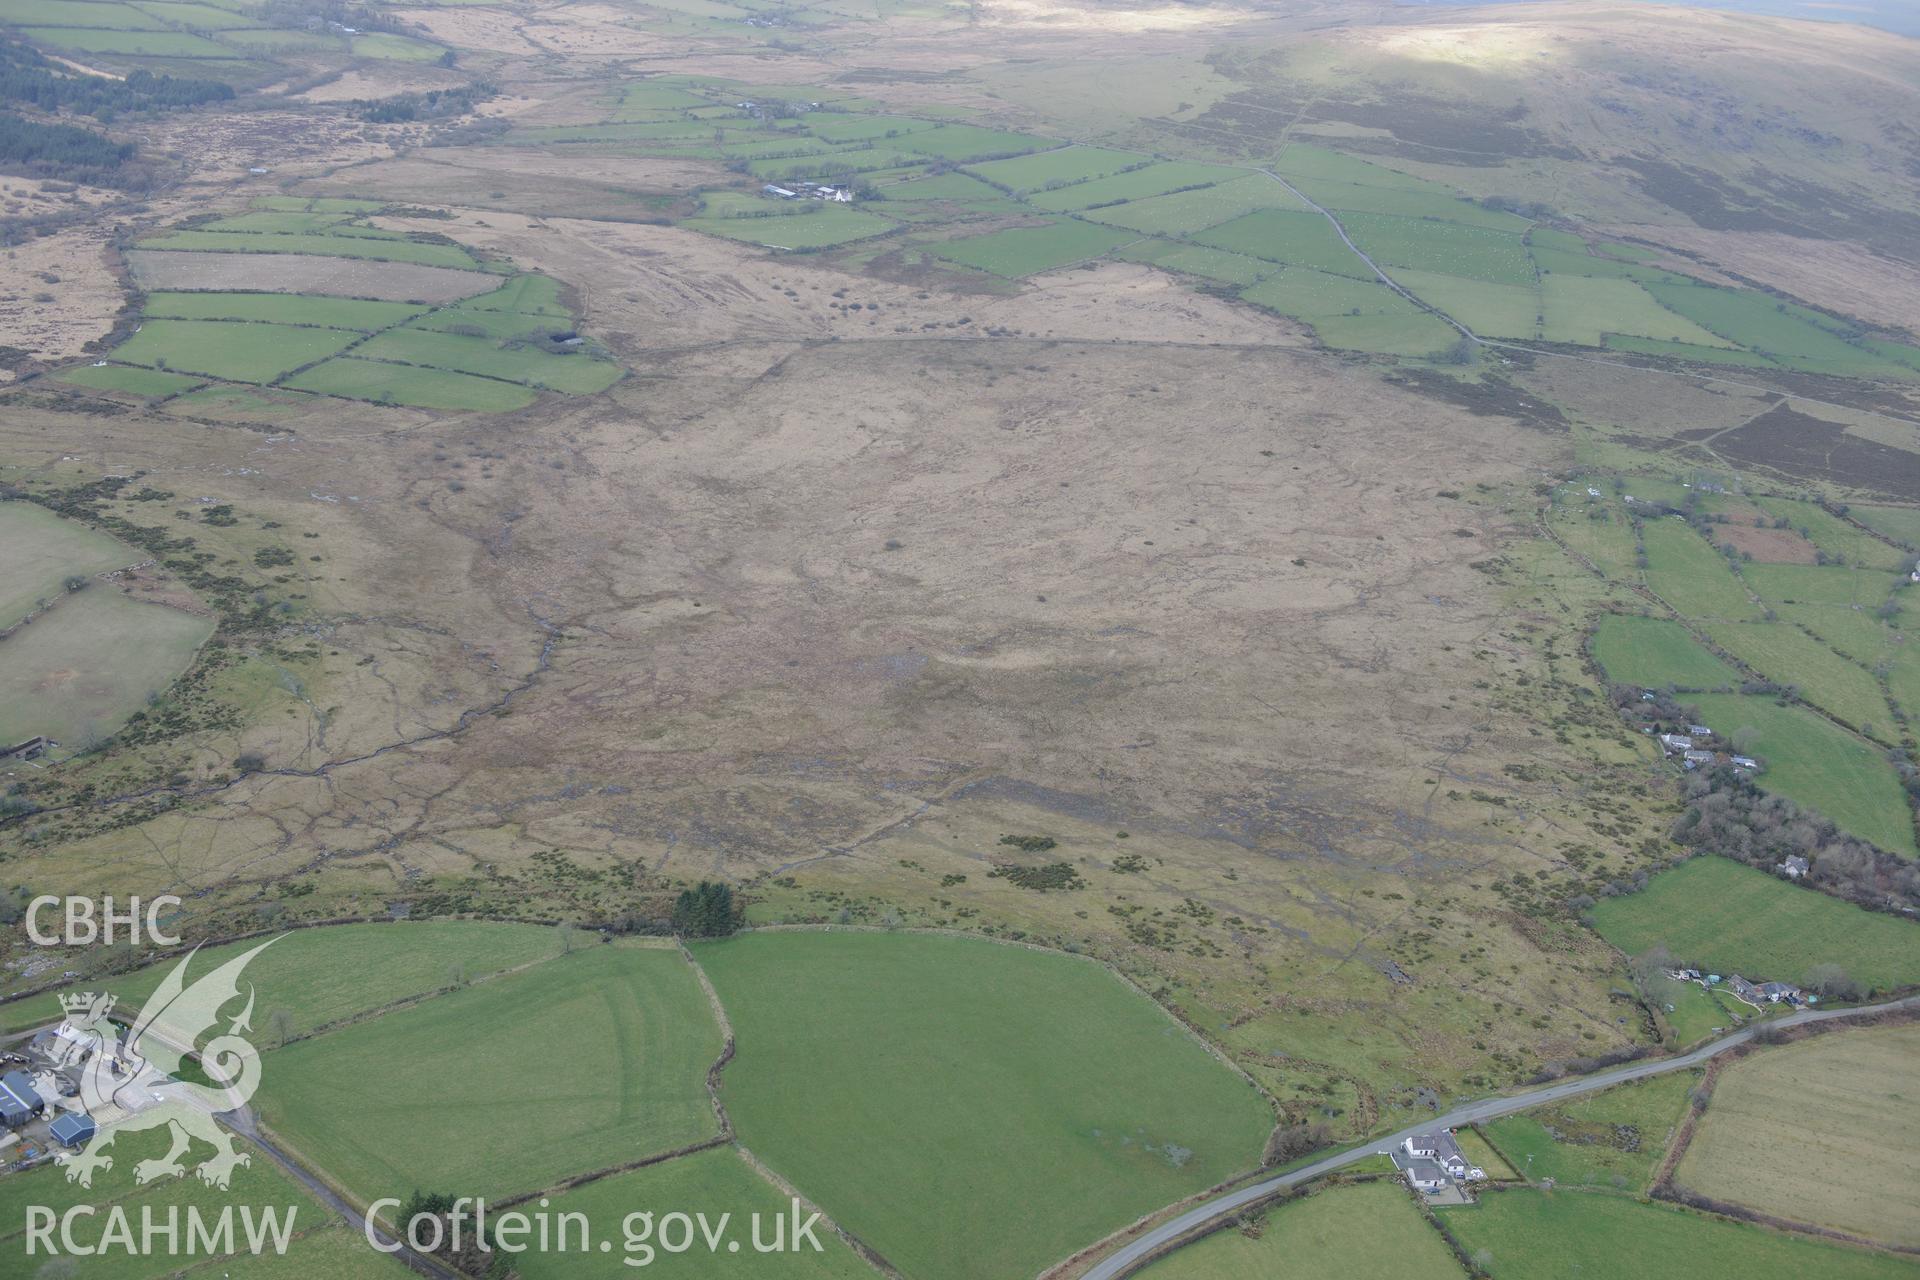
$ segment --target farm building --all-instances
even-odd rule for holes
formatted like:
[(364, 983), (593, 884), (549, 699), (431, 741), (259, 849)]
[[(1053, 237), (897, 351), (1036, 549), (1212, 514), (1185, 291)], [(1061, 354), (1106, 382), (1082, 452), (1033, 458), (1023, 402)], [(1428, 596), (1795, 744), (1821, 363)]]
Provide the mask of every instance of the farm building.
[(1727, 981), (1728, 988), (1738, 998), (1747, 1003), (1758, 1006), (1764, 998), (1757, 986), (1743, 978), (1741, 975), (1736, 974), (1729, 977)]
[(798, 193), (790, 189), (773, 184), (767, 184), (762, 187), (763, 193), (780, 199), (798, 199)]
[(26, 1124), (41, 1112), (44, 1103), (25, 1074), (17, 1071), (0, 1078), (0, 1125), (10, 1129), (16, 1129)]
[(1414, 1189), (1424, 1192), (1435, 1192), (1444, 1190), (1452, 1183), (1445, 1170), (1431, 1160), (1414, 1158), (1400, 1163), (1409, 1183)]
[(97, 1130), (97, 1126), (91, 1117), (77, 1112), (67, 1112), (53, 1121), (49, 1131), (54, 1140), (70, 1148), (78, 1148), (91, 1139)]

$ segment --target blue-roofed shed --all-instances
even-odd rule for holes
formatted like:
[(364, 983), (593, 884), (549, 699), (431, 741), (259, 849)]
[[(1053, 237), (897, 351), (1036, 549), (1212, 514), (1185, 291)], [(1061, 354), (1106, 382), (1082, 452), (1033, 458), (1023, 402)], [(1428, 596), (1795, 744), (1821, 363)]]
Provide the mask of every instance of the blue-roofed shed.
[(90, 1116), (74, 1112), (67, 1112), (54, 1120), (50, 1127), (51, 1137), (65, 1146), (76, 1148), (86, 1143), (97, 1132), (97, 1126)]

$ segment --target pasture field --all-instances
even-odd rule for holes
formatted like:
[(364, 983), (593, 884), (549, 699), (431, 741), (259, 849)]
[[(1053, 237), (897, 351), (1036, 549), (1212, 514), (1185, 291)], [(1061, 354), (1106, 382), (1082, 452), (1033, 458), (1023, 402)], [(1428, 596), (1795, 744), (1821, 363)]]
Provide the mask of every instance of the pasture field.
[[(241, 1139), (236, 1147), (252, 1156), (250, 1163), (234, 1169), (229, 1190), (212, 1189), (191, 1174), (138, 1185), (132, 1172), (137, 1161), (162, 1157), (169, 1145), (165, 1130), (126, 1134), (111, 1147), (114, 1168), (97, 1173), (91, 1189), (68, 1182), (61, 1166), (44, 1165), (0, 1178), (0, 1273), (21, 1277), (64, 1274), (107, 1280), (152, 1280), (179, 1275), (183, 1264), (201, 1262), (193, 1276), (251, 1275), (245, 1253), (214, 1261), (188, 1251), (184, 1218), (181, 1224), (179, 1256), (169, 1256), (163, 1244), (150, 1255), (110, 1247), (88, 1258), (85, 1270), (71, 1273), (43, 1271), (48, 1259), (45, 1245), (30, 1253), (25, 1230), (28, 1206), (42, 1206), (58, 1214), (82, 1205), (95, 1206), (95, 1215), (75, 1218), (75, 1243), (94, 1244), (105, 1239), (108, 1204), (121, 1206), (138, 1237), (143, 1209), (164, 1225), (170, 1209), (184, 1215), (190, 1207), (211, 1218), (229, 1205), (259, 1210), (292, 1211), (292, 1228), (297, 1235), (276, 1273), (292, 1279), (287, 1263), (320, 1264), (337, 1256), (345, 1262), (350, 1253), (325, 1236), (344, 1235), (370, 1263), (348, 1262), (346, 1269), (323, 1273), (349, 1280), (404, 1280), (406, 1269), (368, 1248), (362, 1235), (328, 1225), (339, 1221), (267, 1157)], [(243, 1224), (235, 1220), (235, 1246), (246, 1248)], [(197, 1144), (188, 1160), (211, 1155), (211, 1148)]]
[(1560, 1187), (1612, 1188), (1637, 1195), (1645, 1192), (1688, 1110), (1688, 1095), (1700, 1079), (1700, 1072), (1676, 1072), (1613, 1088), (1558, 1106), (1500, 1118), (1483, 1126), (1488, 1136), (1517, 1171), (1534, 1183), (1550, 1177)]
[(1117, 200), (1135, 201), (1205, 184), (1216, 185), (1242, 177), (1243, 171), (1219, 166), (1185, 162), (1156, 162), (1146, 167), (1074, 184), (1060, 189), (1030, 193), (1026, 201), (1039, 209), (1055, 212), (1085, 209)]
[(1252, 212), (1193, 237), (1200, 243), (1292, 266), (1303, 267), (1378, 284), (1375, 275), (1343, 244), (1331, 223), (1318, 213), (1274, 209)]
[(1480, 280), (1488, 283), (1532, 287), (1538, 276), (1523, 239), (1516, 233), (1429, 219), (1386, 214), (1357, 213), (1343, 216), (1341, 221), (1354, 241), (1378, 262)]
[(269, 1252), (257, 1255), (245, 1254), (221, 1261), (217, 1268), (210, 1266), (186, 1273), (188, 1280), (247, 1280), (306, 1280), (319, 1275), (331, 1280), (404, 1280), (413, 1273), (401, 1263), (370, 1248), (359, 1225), (341, 1224), (323, 1227), (297, 1238), (284, 1256)]
[(334, 355), (360, 336), (352, 331), (249, 322), (158, 319), (146, 322), (113, 352), (115, 358), (133, 364), (206, 375), (236, 382), (270, 383), (297, 368)]
[[(560, 947), (557, 932), (545, 926), (464, 921), (420, 921), (394, 924), (355, 924), (291, 930), (279, 937), (247, 966), (247, 978), (259, 993), (257, 1022), (263, 1029), (273, 1010), (284, 1009), (292, 1017), (292, 1034), (303, 1036), (321, 1027), (398, 1001), (441, 992), (456, 965), (470, 981), (558, 956)], [(180, 957), (173, 957), (127, 975), (75, 983), (72, 989), (108, 991), (137, 1007), (164, 979)], [(0, 1005), (0, 1032), (23, 1030), (57, 1021), (61, 1015), (55, 992)], [(191, 981), (266, 939), (258, 938), (209, 948), (194, 957), (187, 971)]]
[(956, 170), (941, 174), (891, 183), (881, 188), (885, 200), (891, 202), (951, 201), (969, 208), (993, 208), (1016, 209), (1020, 207), (995, 188), (977, 178)]
[(1902, 360), (1891, 359), (1846, 342), (1835, 331), (1840, 323), (1801, 306), (1779, 302), (1767, 295), (1695, 284), (1649, 283), (1646, 288), (1665, 306), (1723, 338), (1788, 368), (1856, 377), (1913, 377), (1913, 369)]
[(657, 1217), (675, 1210), (706, 1213), (710, 1222), (731, 1213), (730, 1235), (743, 1243), (738, 1253), (710, 1252), (702, 1245), (680, 1255), (659, 1252), (640, 1274), (658, 1274), (681, 1280), (733, 1280), (737, 1277), (776, 1276), (781, 1280), (870, 1280), (875, 1273), (837, 1235), (819, 1225), (814, 1231), (824, 1250), (803, 1246), (799, 1251), (762, 1255), (751, 1250), (753, 1214), (761, 1215), (763, 1240), (771, 1242), (774, 1219), (791, 1216), (788, 1198), (762, 1177), (732, 1147), (718, 1147), (598, 1180), (552, 1197), (551, 1213), (583, 1213), (597, 1235), (614, 1235), (615, 1247), (611, 1254), (557, 1255), (530, 1251), (516, 1258), (516, 1268), (524, 1280), (611, 1280), (636, 1274), (636, 1268), (626, 1264), (621, 1231), (624, 1218), (637, 1209), (651, 1208)]
[(139, 0), (134, 7), (152, 16), (159, 17), (170, 23), (194, 30), (208, 30), (217, 31), (251, 26), (257, 20), (249, 16), (208, 4), (186, 2), (182, 0)]
[(1606, 334), (1619, 334), (1723, 348), (1731, 347), (1724, 339), (1663, 307), (1634, 280), (1578, 276), (1552, 272), (1541, 277), (1540, 286), (1545, 324), (1542, 336), (1548, 341), (1600, 347)]
[(1670, 619), (1608, 613), (1601, 618), (1593, 633), (1592, 654), (1611, 680), (1656, 689), (1671, 685), (1681, 689), (1709, 689), (1739, 685), (1741, 674), (1697, 642), (1681, 624)]
[(1834, 566), (1751, 563), (1742, 567), (1742, 576), (1758, 595), (1770, 604), (1818, 604), (1822, 605), (1878, 607), (1895, 591), (1901, 579), (1890, 573)]
[(1538, 290), (1530, 286), (1498, 285), (1463, 277), (1401, 268), (1393, 273), (1394, 279), (1430, 305), (1436, 306), (1484, 337), (1539, 338), (1542, 301)]
[(1911, 566), (1912, 556), (1900, 549), (1889, 545), (1813, 502), (1769, 496), (1755, 499), (1755, 504), (1770, 515), (1786, 518), (1794, 528), (1802, 530), (1815, 545), (1842, 559), (1850, 566), (1904, 573)]
[(0, 739), (15, 741), (43, 733), (75, 751), (111, 735), (153, 694), (163, 689), (185, 670), (214, 629), (213, 620), (159, 605), (133, 601), (109, 587), (98, 584), (62, 597), (55, 608), (0, 644)]
[(270, 293), (200, 293), (162, 292), (148, 295), (142, 312), (148, 317), (198, 320), (257, 321), (280, 324), (371, 331), (396, 325), (427, 309), (419, 304)]
[(1427, 1225), (1396, 1177), (1363, 1184), (1325, 1188), (1264, 1212), (1257, 1237), (1229, 1227), (1181, 1248), (1140, 1272), (1148, 1280), (1270, 1280), (1274, 1277), (1376, 1277), (1420, 1275), (1445, 1280), (1466, 1274), (1440, 1237)]
[(1644, 520), (1641, 533), (1650, 565), (1645, 574), (1648, 586), (1681, 613), (1693, 619), (1758, 620), (1758, 613), (1746, 589), (1720, 553), (1681, 520), (1668, 518)]
[(141, 242), (142, 249), (249, 254), (292, 254), (355, 258), (457, 269), (472, 270), (479, 264), (463, 249), (453, 244), (429, 243), (383, 236), (315, 234), (272, 232), (233, 232), (191, 229), (172, 231)]
[[(29, 502), (0, 500), (0, 630), (11, 626), (35, 609), (37, 600), (56, 600), (66, 595), (64, 580), (73, 575), (88, 576), (135, 563), (142, 554), (109, 536)], [(0, 649), (0, 661), (4, 660), (5, 649)]]
[(1595, 502), (1557, 502), (1551, 516), (1553, 529), (1571, 550), (1590, 559), (1609, 577), (1628, 581), (1637, 573), (1635, 541), (1631, 525), (1616, 504)]
[(1920, 509), (1905, 507), (1887, 507), (1855, 506), (1850, 514), (1883, 535), (1903, 544), (1910, 550), (1920, 551)]
[(893, 141), (896, 146), (914, 153), (961, 163), (984, 160), (990, 157), (1015, 155), (1057, 145), (1058, 140), (965, 124), (942, 124), (930, 129), (916, 131)]
[(1421, 311), (1383, 283), (1373, 279), (1362, 280), (1292, 267), (1239, 292), (1244, 300), (1312, 324), (1318, 338), (1329, 347), (1414, 356), (1435, 355), (1459, 339), (1458, 333), (1445, 323)]
[(175, 395), (201, 384), (204, 378), (132, 366), (91, 364), (61, 370), (56, 377), (61, 382), (97, 390), (119, 392), (151, 398)]
[[(1176, 235), (1200, 232), (1260, 210), (1300, 212), (1305, 208), (1284, 186), (1263, 175), (1251, 174), (1198, 189), (1132, 200), (1118, 206), (1087, 210), (1085, 216), (1099, 222), (1153, 234)], [(1332, 227), (1319, 214), (1313, 214), (1330, 232)]]
[(1707, 723), (1723, 736), (1741, 743), (1767, 765), (1756, 781), (1759, 786), (1815, 810), (1857, 836), (1908, 857), (1920, 856), (1915, 844), (1912, 814), (1899, 782), (1879, 750), (1801, 708), (1762, 697), (1733, 694), (1703, 694), (1692, 697)]
[(708, 217), (688, 219), (678, 224), (708, 234), (774, 248), (791, 249), (827, 248), (869, 238), (894, 229), (898, 224), (877, 214), (841, 205), (819, 207), (803, 214), (756, 217)]
[(0, 0), (0, 21), (12, 25), (26, 23), (57, 25), (75, 28), (130, 31), (166, 29), (166, 23), (130, 5), (94, 0)]
[(539, 312), (526, 312), (503, 310), (485, 310), (468, 306), (453, 306), (433, 310), (410, 322), (407, 328), (440, 332), (461, 332), (471, 329), (483, 331), (486, 337), (499, 341), (515, 338), (555, 334), (569, 330), (572, 325), (568, 317)]
[[(717, 1126), (702, 1082), (722, 1043), (695, 974), (672, 948), (591, 944), (588, 949), (280, 1049), (255, 1101), (265, 1125), (364, 1201), (430, 1186), (496, 1198), (549, 1186), (572, 1174), (605, 1168), (706, 1138)], [(386, 1089), (368, 1089), (375, 1079), (392, 1082)]]
[(1907, 638), (1904, 633), (1864, 608), (1851, 606), (1781, 604), (1776, 607), (1777, 615), (1791, 624), (1801, 627), (1837, 652), (1871, 669), (1890, 656), (1896, 659), (1910, 651), (1900, 647)]
[(1515, 1189), (1484, 1195), (1477, 1205), (1437, 1210), (1441, 1221), (1470, 1255), (1487, 1254), (1486, 1271), (1495, 1280), (1563, 1280), (1576, 1273), (1583, 1280), (1697, 1280), (1705, 1276), (1739, 1276), (1759, 1280), (1795, 1280), (1816, 1275), (1823, 1280), (1911, 1280), (1920, 1270), (1912, 1260), (1787, 1234), (1665, 1205), (1603, 1194)]
[(931, 251), (942, 258), (1008, 278), (1018, 278), (1100, 256), (1136, 237), (1079, 221), (1063, 221), (1048, 226), (1009, 229), (979, 236), (946, 241), (931, 247)]
[(1274, 1118), (1267, 1102), (1146, 999), (1098, 966), (1075, 958), (975, 940), (914, 934), (789, 932), (753, 934), (696, 948), (734, 1027), (740, 1049), (724, 1075), (723, 1096), (743, 1143), (906, 1273), (927, 1279), (1031, 1274), (1142, 1214), (1253, 1166)]
[(1653, 877), (1642, 892), (1601, 900), (1591, 911), (1600, 936), (1630, 956), (1664, 944), (1677, 960), (1724, 974), (1740, 973), (1754, 979), (1804, 980), (1817, 965), (1837, 963), (1859, 983), (1881, 992), (1920, 982), (1920, 925), (1889, 915), (1869, 912), (1816, 890), (1799, 888), (1764, 872), (1718, 856), (1700, 855)]
[(197, 35), (165, 30), (109, 30), (86, 28), (35, 26), (21, 28), (21, 34), (38, 43), (83, 53), (128, 55), (206, 60), (234, 60), (242, 56), (223, 45)]
[(1373, 185), (1293, 179), (1297, 188), (1313, 200), (1345, 217), (1349, 213), (1384, 214), (1447, 222), (1511, 234), (1524, 232), (1528, 225), (1525, 220), (1504, 212), (1487, 209), (1445, 193), (1438, 195), (1422, 191), (1409, 191)]
[(496, 378), (578, 394), (590, 394), (604, 390), (621, 376), (620, 366), (580, 354), (553, 354), (532, 347), (502, 346), (490, 338), (415, 329), (397, 329), (375, 336), (355, 349), (355, 358), (391, 361)]
[[(1017, 191), (1036, 191), (1050, 184), (1070, 184), (1103, 177), (1144, 162), (1146, 158), (1136, 153), (1117, 151), (1095, 146), (1068, 146), (1054, 150), (971, 165), (967, 171), (993, 185)], [(826, 131), (816, 129), (816, 135), (827, 137)]]
[(1865, 733), (1885, 739), (1898, 734), (1880, 684), (1869, 671), (1834, 652), (1832, 648), (1788, 623), (1716, 623), (1709, 632), (1719, 645), (1778, 685), (1798, 687), (1802, 697), (1831, 715)]
[(1912, 1105), (1920, 1084), (1920, 1025), (1849, 1029), (1752, 1054), (1721, 1073), (1708, 1110), (1676, 1172), (1676, 1181), (1692, 1190), (1793, 1221), (1811, 1223), (1897, 1246), (1920, 1247), (1920, 1216), (1911, 1211), (1920, 1200), (1920, 1111)]
[(529, 314), (542, 313), (566, 318), (571, 313), (560, 300), (558, 283), (550, 277), (530, 273), (513, 276), (498, 288), (469, 299), (461, 305), (478, 310), (504, 310)]
[(538, 397), (536, 392), (518, 384), (451, 371), (343, 357), (324, 362), (300, 373), (285, 384), (291, 388), (347, 398), (452, 411), (502, 412), (524, 408)]
[(1163, 269), (1239, 286), (1250, 285), (1281, 269), (1277, 264), (1220, 249), (1167, 240), (1149, 240), (1121, 247), (1114, 256), (1131, 261), (1148, 262)]

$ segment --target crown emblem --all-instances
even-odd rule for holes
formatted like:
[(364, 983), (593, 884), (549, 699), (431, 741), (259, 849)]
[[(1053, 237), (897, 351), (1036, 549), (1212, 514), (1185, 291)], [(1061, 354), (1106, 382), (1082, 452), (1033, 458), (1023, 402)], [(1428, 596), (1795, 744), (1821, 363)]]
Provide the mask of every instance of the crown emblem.
[(109, 993), (82, 992), (78, 993), (63, 993), (59, 998), (63, 1009), (70, 1019), (82, 1016), (92, 1019), (106, 1017), (117, 1001), (117, 997)]

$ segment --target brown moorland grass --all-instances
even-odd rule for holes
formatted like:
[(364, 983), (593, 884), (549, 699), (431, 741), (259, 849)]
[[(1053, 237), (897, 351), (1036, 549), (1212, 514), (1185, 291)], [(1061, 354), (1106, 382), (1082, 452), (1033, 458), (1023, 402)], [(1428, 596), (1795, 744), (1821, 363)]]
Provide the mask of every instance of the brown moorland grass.
[(1920, 1196), (1920, 1062), (1920, 1023), (1834, 1033), (1754, 1054), (1722, 1071), (1707, 1114), (1679, 1166), (1675, 1181), (1691, 1190), (1786, 1219), (1822, 1226), (1900, 1246), (1920, 1246), (1920, 1217), (1912, 1211)]

